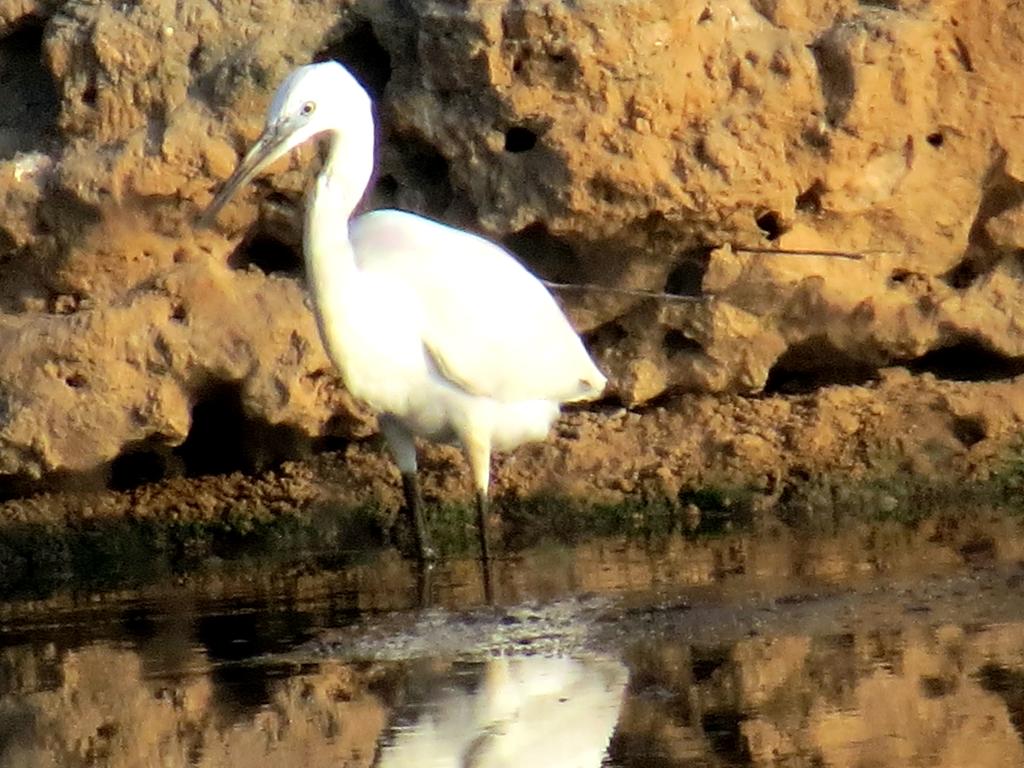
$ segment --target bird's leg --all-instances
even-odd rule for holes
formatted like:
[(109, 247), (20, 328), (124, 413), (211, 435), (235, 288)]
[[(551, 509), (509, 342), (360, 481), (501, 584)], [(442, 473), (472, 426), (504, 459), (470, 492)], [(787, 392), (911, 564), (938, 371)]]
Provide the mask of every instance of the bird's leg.
[(417, 555), (421, 563), (430, 564), (435, 558), (435, 553), (431, 545), (424, 516), (422, 499), (417, 476), (417, 460), (414, 440), (412, 435), (400, 421), (387, 414), (382, 414), (379, 419), (380, 427), (402, 476), (403, 489), (406, 511), (410, 518), (416, 540)]
[(485, 564), (490, 562), (490, 553), (488, 531), (488, 502), (487, 491), (482, 491), (478, 490), (476, 494), (476, 502), (479, 542), (481, 557)]
[(485, 601), (489, 606), (494, 604), (492, 570), (492, 561), (490, 557), (490, 552), (488, 530), (488, 497), (486, 491), (477, 491), (476, 498), (479, 542), (481, 555), (481, 564), (483, 579), (483, 586)]
[(417, 580), (418, 602), (417, 608), (423, 609), (431, 607), (433, 603), (433, 597), (432, 580), (434, 569), (427, 563), (421, 560), (417, 564)]
[(470, 434), (463, 437), (464, 447), (470, 467), (476, 491), (476, 507), (481, 560), (486, 564), (490, 562), (490, 550), (488, 532), (488, 494), (490, 475), (490, 439), (482, 439), (477, 435)]
[(423, 504), (419, 486), (417, 473), (415, 470), (411, 472), (402, 472), (403, 490), (406, 508), (415, 534), (418, 558), (425, 563), (432, 562), (435, 558), (435, 554), (430, 544), (423, 512)]

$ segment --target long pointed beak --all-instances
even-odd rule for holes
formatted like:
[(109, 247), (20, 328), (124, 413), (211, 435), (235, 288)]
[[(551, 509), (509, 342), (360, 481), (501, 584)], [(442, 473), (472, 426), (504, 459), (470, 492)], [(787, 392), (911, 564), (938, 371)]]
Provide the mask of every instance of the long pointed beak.
[(280, 125), (268, 126), (215, 196), (198, 221), (199, 227), (211, 227), (222, 209), (240, 189), (254, 178), (261, 170), (280, 156), (287, 148), (288, 131), (282, 130)]

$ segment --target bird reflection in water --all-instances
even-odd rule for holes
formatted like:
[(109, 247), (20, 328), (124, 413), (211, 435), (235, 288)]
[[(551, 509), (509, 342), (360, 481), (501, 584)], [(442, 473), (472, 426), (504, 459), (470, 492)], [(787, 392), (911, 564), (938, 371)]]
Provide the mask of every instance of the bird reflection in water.
[(482, 679), (473, 691), (450, 687), (431, 700), (415, 707), (412, 713), (399, 713), (400, 720), (411, 715), (411, 722), (396, 725), (381, 748), (376, 766), (383, 768), (595, 768), (601, 765), (618, 720), (629, 672), (620, 662), (608, 659), (531, 656), (515, 657), (500, 656), (485, 662)]

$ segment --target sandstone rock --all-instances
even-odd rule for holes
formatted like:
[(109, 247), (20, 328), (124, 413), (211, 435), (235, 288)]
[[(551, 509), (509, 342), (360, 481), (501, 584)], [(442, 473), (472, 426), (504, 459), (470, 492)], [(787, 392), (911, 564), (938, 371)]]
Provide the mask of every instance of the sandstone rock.
[[(680, 301), (569, 290), (562, 297), (612, 380), (612, 393), (629, 405), (674, 392), (753, 392), (788, 381), (862, 381), (884, 366), (911, 363), (944, 348), (967, 370), (1001, 365), (1010, 373), (1024, 354), (1017, 227), (1024, 198), (1022, 101), (1014, 64), (1024, 53), (1021, 8), (944, 0), (878, 5), (798, 0), (515, 2), (318, 2), (130, 4), (0, 1), (0, 60), (18, 65), (18, 78), (0, 80), (4, 101), (29, 105), (15, 119), (0, 120), (0, 246), (7, 269), (0, 284), (4, 409), (0, 423), (0, 473), (27, 474), (95, 468), (137, 442), (181, 443), (212, 380), (240, 388), (248, 417), (309, 435), (366, 433), (366, 415), (339, 394), (300, 296), (297, 205), (317, 153), (301, 152), (243, 195), (220, 220), (227, 237), (193, 231), (194, 218), (259, 129), (264, 105), (283, 74), (298, 63), (333, 56), (349, 63), (377, 98), (382, 122), (379, 181), (370, 204), (408, 207), (503, 239), (547, 278), (705, 297)], [(174, 319), (177, 305), (208, 321)], [(763, 249), (811, 251), (818, 255), (778, 255)], [(859, 253), (854, 261), (824, 252)]]

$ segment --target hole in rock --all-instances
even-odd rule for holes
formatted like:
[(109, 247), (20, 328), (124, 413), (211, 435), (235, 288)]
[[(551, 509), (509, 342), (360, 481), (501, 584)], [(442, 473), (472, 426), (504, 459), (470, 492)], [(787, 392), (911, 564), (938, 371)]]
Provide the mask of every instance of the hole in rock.
[(816, 336), (790, 346), (776, 361), (770, 370), (764, 389), (767, 394), (777, 393), (794, 394), (810, 392), (822, 387), (837, 384), (862, 384), (876, 377), (877, 367), (854, 357), (836, 347), (825, 337)]
[(776, 240), (785, 231), (778, 213), (773, 211), (768, 211), (756, 217), (755, 222), (760, 230), (763, 232), (767, 240), (772, 241)]
[(250, 472), (259, 471), (287, 460), (301, 458), (309, 453), (309, 440), (299, 429), (286, 425), (276, 425), (247, 415), (243, 406), (242, 389), (238, 383), (218, 382), (208, 387), (193, 407), (191, 428), (185, 441), (173, 450), (173, 454), (183, 462), (185, 475), (193, 476), (228, 474), (235, 471)]
[(824, 186), (821, 180), (815, 180), (813, 184), (795, 198), (795, 204), (796, 210), (807, 213), (818, 215), (822, 210), (822, 204), (821, 199), (824, 192)]
[(952, 430), (955, 437), (966, 447), (970, 447), (987, 438), (987, 431), (982, 420), (972, 417), (956, 417), (953, 421)]
[(502, 244), (536, 275), (545, 280), (570, 283), (579, 280), (579, 259), (574, 248), (566, 241), (554, 235), (542, 223), (534, 223), (504, 238)]
[(0, 112), (0, 159), (13, 158), (18, 152), (45, 151), (57, 143), (57, 121), (60, 105), (60, 100), (50, 72), (45, 66), (43, 51), (44, 25), (32, 23), (24, 25), (0, 40), (0, 102), (4, 105)]
[(229, 257), (228, 262), (229, 266), (235, 269), (243, 269), (251, 265), (257, 267), (267, 274), (277, 273), (298, 274), (303, 271), (303, 260), (301, 254), (293, 247), (267, 232), (259, 230), (244, 240)]
[(942, 147), (944, 143), (944, 135), (940, 132), (933, 132), (926, 137), (926, 141), (932, 146), (936, 148)]
[(319, 62), (333, 59), (345, 65), (367, 90), (376, 103), (381, 99), (392, 74), (392, 64), (390, 54), (381, 44), (368, 20), (359, 19), (340, 40), (326, 47), (314, 56), (314, 61)]
[(520, 126), (515, 126), (510, 128), (506, 132), (504, 146), (505, 151), (512, 153), (520, 153), (528, 151), (534, 148), (538, 139), (537, 133), (527, 128)]
[(94, 79), (90, 78), (82, 93), (82, 101), (86, 106), (94, 107), (96, 104), (98, 96), (98, 90)]
[(678, 329), (672, 328), (665, 331), (663, 339), (663, 347), (668, 357), (672, 357), (679, 354), (689, 352), (699, 352), (703, 350), (702, 345), (696, 341), (690, 338), (684, 333)]
[(667, 276), (664, 288), (665, 293), (683, 296), (698, 296), (702, 293), (703, 279), (706, 273), (714, 246), (701, 246), (681, 252), (676, 260), (676, 264)]
[(900, 285), (909, 281), (918, 274), (909, 270), (896, 268), (891, 272), (889, 280), (890, 284), (895, 285)]
[(964, 381), (989, 381), (1010, 378), (1024, 374), (1024, 357), (1011, 357), (1003, 355), (971, 338), (945, 347), (933, 350), (907, 363), (905, 367), (916, 373), (930, 373), (941, 379)]
[(130, 490), (146, 484), (158, 482), (173, 474), (170, 451), (143, 442), (128, 447), (110, 463), (109, 469), (108, 486), (111, 490), (122, 491)]

